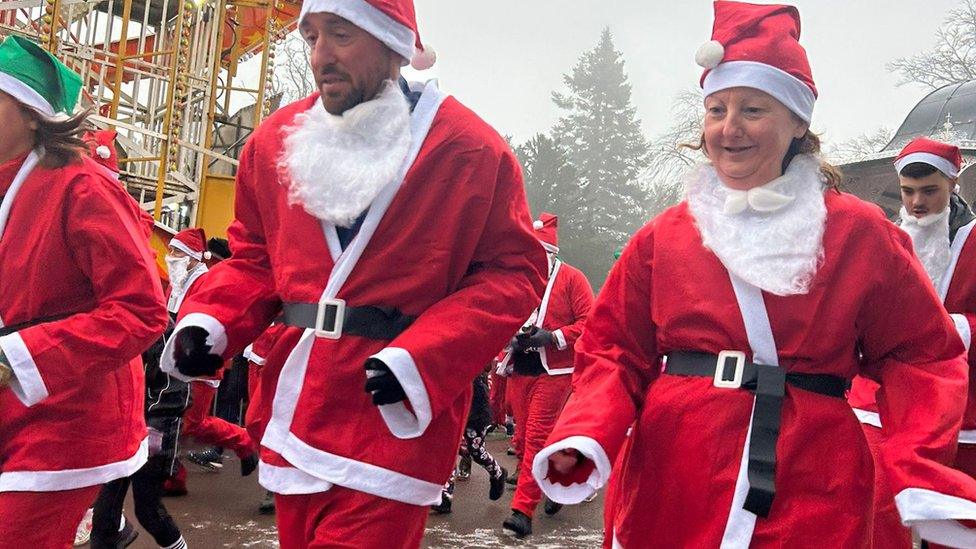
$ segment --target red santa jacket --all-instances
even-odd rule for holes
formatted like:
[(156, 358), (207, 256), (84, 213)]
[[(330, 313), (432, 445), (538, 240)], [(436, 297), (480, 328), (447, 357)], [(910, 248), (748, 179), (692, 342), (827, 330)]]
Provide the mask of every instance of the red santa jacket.
[[(110, 179), (88, 158), (60, 169), (34, 168), (20, 186), (11, 185), (0, 208), (0, 313), (4, 325), (11, 326), (46, 318), (57, 318), (0, 337), (0, 347), (14, 369), (15, 383), (0, 391), (0, 491), (46, 491), (71, 489), (99, 484), (134, 473), (145, 462), (148, 452), (143, 410), (143, 371), (140, 356), (162, 333), (168, 323), (161, 288), (137, 206), (115, 179)], [(10, 173), (1, 182), (10, 184)]]
[[(630, 241), (601, 291), (579, 343), (573, 393), (546, 445), (534, 462), (533, 472), (551, 498), (567, 503), (583, 499), (608, 480), (612, 463), (615, 498), (607, 526), (622, 547), (716, 547), (729, 535), (752, 547), (810, 546), (812, 539), (829, 547), (862, 547), (869, 543), (872, 500), (872, 457), (855, 414), (844, 400), (786, 386), (776, 456), (776, 497), (768, 518), (759, 518), (730, 502), (743, 486), (740, 474), (754, 398), (747, 390), (715, 388), (712, 378), (663, 374), (661, 357), (673, 351), (693, 350), (716, 354), (724, 350), (740, 350), (751, 356), (751, 347), (728, 272), (716, 256), (704, 246), (686, 202), (661, 214)], [(852, 196), (827, 191), (823, 260), (807, 294), (783, 296), (761, 293), (781, 367), (790, 372), (829, 374), (850, 379), (859, 372), (880, 382), (888, 396), (880, 412), (890, 431), (883, 463), (905, 521), (936, 521), (973, 516), (976, 482), (942, 464), (953, 454), (963, 408), (966, 383), (963, 345), (956, 336), (946, 336), (953, 326), (913, 255), (908, 237), (885, 219), (879, 209)], [(588, 459), (568, 477), (549, 469), (548, 456), (566, 447), (579, 449)]]
[[(282, 301), (315, 303), (324, 298), (341, 298), (350, 306), (390, 306), (417, 320), (391, 342), (346, 335), (336, 340), (315, 337), (314, 331), (287, 327), (268, 355), (261, 389), (271, 417), (262, 441), (261, 484), (278, 493), (314, 493), (336, 485), (418, 505), (435, 504), (452, 467), (471, 396), (472, 380), (522, 323), (544, 290), (546, 257), (532, 230), (518, 163), (504, 140), (478, 117), (431, 84), (411, 86), (423, 92), (410, 118), (413, 141), (401, 181), (392, 182), (373, 202), (359, 232), (345, 250), (340, 249), (335, 228), (307, 214), (300, 205), (291, 205), (277, 166), (282, 149), (283, 129), (318, 100), (317, 94), (277, 111), (253, 134), (243, 152), (237, 178), (235, 217), (228, 234), (234, 257), (212, 268), (200, 289), (184, 301), (178, 326), (198, 325), (208, 329), (214, 349), (229, 358), (254, 340), (278, 313)], [(364, 362), (374, 356), (388, 365), (405, 390), (409, 401), (376, 408), (365, 390)], [(166, 349), (163, 359), (172, 370), (172, 348)]]
[[(589, 282), (581, 271), (557, 259), (554, 264), (550, 278), (535, 320), (535, 325), (552, 332), (556, 339), (556, 344), (539, 350), (541, 363), (549, 375), (572, 374), (575, 354), (574, 349), (575, 342), (580, 336), (594, 299), (592, 289)], [(512, 350), (502, 353), (499, 368), (504, 369), (511, 362)]]
[[(936, 289), (942, 299), (946, 310), (951, 314), (956, 330), (962, 339), (968, 350), (968, 362), (970, 370), (970, 382), (966, 409), (959, 438), (959, 442), (976, 444), (976, 380), (973, 376), (973, 368), (976, 363), (976, 351), (971, 344), (971, 337), (976, 327), (976, 278), (971, 274), (976, 272), (976, 236), (972, 235), (976, 220), (958, 229), (950, 247), (952, 259), (946, 273)], [(875, 381), (862, 377), (858, 377), (853, 380), (849, 400), (862, 423), (882, 427), (875, 398), (879, 387)]]

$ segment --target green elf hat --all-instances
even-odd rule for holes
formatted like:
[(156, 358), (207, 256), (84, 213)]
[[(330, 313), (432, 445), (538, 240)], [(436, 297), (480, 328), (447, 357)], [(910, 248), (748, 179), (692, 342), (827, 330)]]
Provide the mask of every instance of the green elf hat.
[(66, 66), (36, 43), (18, 36), (8, 36), (0, 45), (0, 89), (22, 103), (49, 117), (54, 117), (61, 113), (70, 115), (74, 110), (78, 100), (82, 84), (82, 78)]

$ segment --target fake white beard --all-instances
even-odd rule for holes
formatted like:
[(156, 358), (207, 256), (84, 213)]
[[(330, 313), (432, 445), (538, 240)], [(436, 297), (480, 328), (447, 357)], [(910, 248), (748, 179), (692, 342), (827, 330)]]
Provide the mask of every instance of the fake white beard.
[(318, 100), (309, 110), (296, 116), (296, 124), (285, 128), (284, 151), (278, 167), (288, 185), (289, 203), (301, 205), (310, 215), (338, 226), (349, 227), (370, 205), (383, 188), (396, 177), (407, 155), (411, 142), (409, 105), (398, 85), (388, 80), (379, 95), (374, 99), (360, 104), (337, 116), (328, 113)]
[(189, 274), (188, 268), (190, 257), (172, 258), (166, 255), (165, 260), (167, 267), (168, 275), (171, 285), (175, 287), (181, 287), (186, 280)]
[(713, 166), (705, 163), (692, 170), (685, 182), (689, 209), (701, 234), (704, 246), (712, 251), (729, 271), (745, 281), (775, 295), (794, 295), (807, 293), (823, 257), (823, 238), (827, 211), (824, 200), (824, 179), (821, 173), (819, 159), (811, 155), (798, 155), (793, 158), (784, 175), (763, 186), (794, 199), (773, 212), (757, 212), (750, 208), (738, 214), (727, 214), (724, 210), (729, 190), (720, 180)]
[(951, 261), (951, 253), (949, 221), (950, 208), (947, 206), (942, 212), (919, 218), (910, 215), (903, 206), (900, 211), (901, 228), (911, 237), (916, 254), (933, 284), (938, 287)]
[(190, 258), (182, 258), (175, 260), (166, 257), (167, 266), (169, 273), (171, 288), (167, 308), (171, 313), (177, 313), (181, 303), (185, 294), (200, 271), (206, 272), (208, 269), (205, 263), (199, 262), (191, 269), (186, 269)]

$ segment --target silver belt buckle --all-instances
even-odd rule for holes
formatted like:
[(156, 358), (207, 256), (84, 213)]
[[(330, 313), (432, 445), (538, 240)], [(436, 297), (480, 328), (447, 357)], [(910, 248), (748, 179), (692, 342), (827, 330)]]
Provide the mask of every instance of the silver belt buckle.
[[(324, 298), (319, 301), (316, 317), (314, 333), (316, 337), (335, 340), (340, 338), (342, 334), (344, 315), (346, 304), (345, 300), (336, 298)], [(336, 311), (334, 319), (334, 323), (331, 329), (325, 329), (323, 327), (326, 317), (326, 313), (329, 307), (334, 307)]]
[[(718, 353), (713, 381), (713, 385), (718, 388), (737, 389), (741, 388), (746, 360), (746, 356), (744, 352), (731, 350), (724, 350)], [(725, 366), (728, 359), (735, 359), (735, 369), (731, 380), (726, 380), (724, 377)]]

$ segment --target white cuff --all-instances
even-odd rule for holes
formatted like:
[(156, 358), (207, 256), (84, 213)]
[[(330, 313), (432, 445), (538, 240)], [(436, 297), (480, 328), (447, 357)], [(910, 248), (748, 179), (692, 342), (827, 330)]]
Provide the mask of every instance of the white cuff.
[(971, 343), (971, 330), (969, 322), (965, 315), (958, 313), (952, 313), (950, 316), (955, 325), (957, 331), (964, 344), (968, 353)]
[(403, 402), (380, 406), (378, 408), (385, 422), (393, 435), (401, 439), (409, 439), (421, 436), (429, 425), (432, 419), (432, 412), (428, 394), (413, 358), (405, 349), (394, 347), (387, 347), (369, 358), (379, 360), (388, 366), (404, 390), (414, 413), (411, 413)]
[(25, 406), (30, 407), (47, 398), (49, 394), (35, 362), (20, 335), (16, 332), (0, 337), (0, 346), (10, 365), (13, 372), (13, 376), (9, 384), (10, 389)]
[(174, 328), (172, 335), (165, 344), (160, 363), (160, 370), (176, 378), (186, 382), (195, 381), (213, 381), (209, 378), (185, 376), (175, 369), (175, 347), (176, 335), (181, 329), (191, 326), (203, 328), (208, 332), (207, 343), (210, 347), (213, 354), (223, 355), (227, 345), (227, 337), (225, 328), (219, 320), (205, 313), (189, 313)]
[(562, 333), (561, 329), (557, 329), (552, 333), (555, 335), (557, 342), (556, 346), (558, 350), (565, 350), (567, 347), (567, 343), (563, 333)]
[[(532, 474), (539, 486), (553, 502), (565, 504), (576, 504), (582, 501), (606, 484), (610, 477), (611, 467), (607, 454), (597, 441), (589, 437), (583, 436), (571, 436), (544, 448), (536, 455), (532, 467)], [(547, 477), (549, 470), (549, 457), (559, 451), (565, 449), (575, 449), (594, 462), (595, 468), (585, 483), (577, 483), (567, 486), (552, 483)]]
[(265, 358), (258, 355), (253, 351), (253, 344), (246, 346), (242, 354), (244, 358), (255, 364), (259, 366), (263, 366), (266, 362)]
[(976, 547), (976, 531), (960, 524), (957, 520), (976, 520), (976, 503), (968, 500), (922, 488), (907, 488), (898, 493), (894, 499), (904, 525), (915, 529), (923, 539), (942, 545), (953, 547)]

